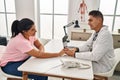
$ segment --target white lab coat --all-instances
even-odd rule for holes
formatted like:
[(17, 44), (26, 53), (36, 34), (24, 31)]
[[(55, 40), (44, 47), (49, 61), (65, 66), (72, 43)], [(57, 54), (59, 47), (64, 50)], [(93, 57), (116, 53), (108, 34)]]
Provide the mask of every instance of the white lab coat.
[[(92, 61), (93, 67), (93, 72), (96, 73), (109, 71), (111, 69), (115, 62), (115, 58), (113, 46), (113, 41), (111, 33), (109, 32), (107, 26), (103, 26), (99, 32), (97, 37), (95, 41), (93, 43), (93, 38), (95, 34), (95, 31), (83, 46), (82, 44), (79, 48), (80, 52), (77, 52), (75, 55), (76, 58), (84, 59)], [(92, 50), (90, 53), (89, 49), (90, 51), (90, 47), (88, 46), (92, 45)]]

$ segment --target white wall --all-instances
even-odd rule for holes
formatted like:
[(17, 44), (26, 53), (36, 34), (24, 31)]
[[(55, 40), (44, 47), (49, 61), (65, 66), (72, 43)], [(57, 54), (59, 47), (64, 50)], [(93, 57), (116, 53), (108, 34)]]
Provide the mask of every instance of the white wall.
[(35, 15), (34, 8), (34, 0), (15, 0), (16, 6), (15, 4), (16, 8), (16, 18), (19, 19), (25, 18), (29, 18), (33, 20), (35, 20), (35, 16), (34, 13)]
[[(33, 19), (31, 20), (35, 21), (36, 26), (39, 25), (39, 21), (38, 17), (39, 13), (38, 15), (39, 10), (38, 12), (37, 7), (38, 5), (37, 2), (38, 4), (37, 0), (15, 0), (16, 4), (16, 17), (17, 19), (28, 18)], [(69, 11), (68, 22), (70, 22), (77, 19), (78, 21), (79, 19), (78, 14), (76, 14), (77, 9), (78, 10), (80, 2), (82, 1), (80, 0), (69, 0)], [(98, 9), (99, 5), (99, 0), (85, 0), (88, 7), (88, 9), (89, 11), (93, 9)], [(80, 29), (85, 29), (83, 28), (89, 29), (89, 25), (88, 27), (87, 23), (80, 23)], [(68, 28), (68, 33), (70, 33), (70, 30), (74, 28), (69, 27), (71, 28), (69, 30)], [(40, 32), (40, 30), (37, 26), (37, 30), (39, 30)]]
[[(38, 4), (38, 0), (15, 0), (16, 5), (15, 3), (16, 9), (16, 19), (20, 20), (20, 19), (24, 18), (28, 18), (32, 19), (35, 23), (36, 27), (36, 29), (40, 31), (39, 26), (38, 28), (39, 23), (40, 25), (38, 16), (39, 14), (38, 15), (39, 11), (37, 10)], [(37, 36), (40, 35), (37, 31)]]
[[(69, 7), (69, 14), (68, 21), (70, 22), (74, 20), (79, 20), (80, 23), (80, 21), (80, 14), (78, 12), (79, 6), (82, 0), (70, 0)], [(85, 4), (86, 2), (88, 12), (92, 10), (98, 10), (99, 6), (99, 0), (85, 0)], [(81, 28), (89, 28), (87, 24), (88, 23), (81, 23), (80, 24)]]
[[(90, 28), (87, 22), (87, 20), (86, 18), (86, 22), (80, 22), (80, 13), (78, 13), (79, 7), (82, 0), (70, 0), (69, 5), (69, 11), (68, 22), (73, 22), (71, 21), (78, 20), (79, 22), (80, 28), (76, 28), (70, 27), (68, 29), (69, 38), (71, 38), (71, 31), (74, 30), (80, 31), (84, 29), (85, 29), (89, 30)], [(85, 2), (87, 6), (88, 13), (90, 12), (88, 11), (94, 10), (98, 10), (99, 6), (99, 4), (100, 0), (85, 0)], [(88, 14), (86, 14), (86, 15), (88, 19)]]

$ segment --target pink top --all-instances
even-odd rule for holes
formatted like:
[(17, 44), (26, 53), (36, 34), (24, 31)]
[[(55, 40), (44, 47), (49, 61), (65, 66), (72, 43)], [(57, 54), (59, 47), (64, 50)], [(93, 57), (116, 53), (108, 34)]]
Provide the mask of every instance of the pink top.
[(19, 33), (16, 37), (12, 38), (11, 39), (8, 44), (6, 48), (5, 52), (2, 57), (0, 61), (0, 66), (5, 66), (8, 62), (21, 61), (26, 59), (30, 56), (29, 55), (25, 53), (28, 52), (33, 49), (34, 43), (34, 41), (37, 39), (34, 37), (30, 37), (29, 40), (25, 39), (21, 33)]

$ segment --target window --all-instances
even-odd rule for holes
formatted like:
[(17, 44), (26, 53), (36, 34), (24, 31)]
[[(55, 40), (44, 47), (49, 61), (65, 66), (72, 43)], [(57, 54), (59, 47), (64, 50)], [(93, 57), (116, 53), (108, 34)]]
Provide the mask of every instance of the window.
[(64, 35), (64, 31), (63, 26), (67, 24), (68, 16), (68, 1), (70, 0), (39, 0), (39, 4), (40, 18), (40, 36), (41, 38), (50, 39), (62, 39), (62, 38)]
[(0, 6), (1, 4), (0, 9), (0, 35), (3, 36), (11, 36), (11, 23), (16, 19), (16, 15), (15, 11), (16, 13), (15, 8), (15, 0), (0, 0)]
[(120, 28), (120, 23), (119, 25), (120, 17), (120, 0), (100, 0), (100, 11), (103, 13), (104, 17), (104, 24), (109, 26), (109, 30), (112, 31), (117, 31), (118, 28)]

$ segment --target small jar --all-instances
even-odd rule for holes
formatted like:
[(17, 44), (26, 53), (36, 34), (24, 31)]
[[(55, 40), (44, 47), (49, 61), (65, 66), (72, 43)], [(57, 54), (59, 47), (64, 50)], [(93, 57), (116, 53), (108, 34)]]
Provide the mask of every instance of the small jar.
[(86, 32), (86, 29), (83, 29), (83, 32)]

